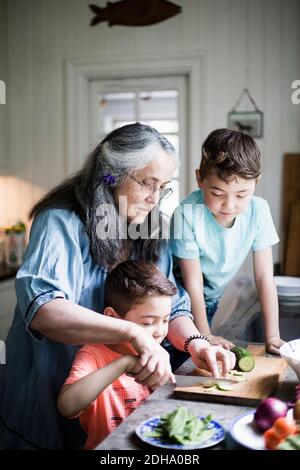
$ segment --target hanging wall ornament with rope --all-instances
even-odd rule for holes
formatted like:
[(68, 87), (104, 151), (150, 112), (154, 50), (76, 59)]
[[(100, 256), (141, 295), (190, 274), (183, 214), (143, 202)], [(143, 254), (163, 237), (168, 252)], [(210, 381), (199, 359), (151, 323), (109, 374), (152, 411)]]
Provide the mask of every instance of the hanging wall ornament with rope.
[[(234, 130), (249, 134), (254, 138), (263, 138), (263, 120), (264, 116), (263, 112), (259, 109), (255, 101), (247, 88), (244, 88), (240, 94), (237, 100), (231, 110), (227, 115), (227, 124), (228, 128)], [(238, 110), (245, 95), (248, 98), (254, 110)]]

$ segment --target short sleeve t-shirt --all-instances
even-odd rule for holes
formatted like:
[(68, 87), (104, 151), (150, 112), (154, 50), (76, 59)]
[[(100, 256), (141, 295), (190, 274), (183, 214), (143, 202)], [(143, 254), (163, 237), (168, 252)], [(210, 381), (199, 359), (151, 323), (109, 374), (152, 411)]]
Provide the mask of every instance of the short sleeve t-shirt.
[(193, 192), (182, 201), (175, 211), (172, 218), (170, 245), (172, 253), (178, 258), (187, 259), (199, 259), (204, 277), (204, 297), (208, 304), (217, 300), (243, 263), (250, 250), (256, 251), (264, 249), (275, 244), (279, 241), (267, 201), (259, 197), (253, 197), (245, 211), (237, 216), (231, 228), (225, 228), (220, 225), (204, 203), (204, 195), (200, 189)]
[[(102, 315), (104, 307), (105, 281), (108, 272), (105, 266), (96, 262), (90, 251), (90, 241), (83, 223), (78, 215), (72, 210), (50, 208), (39, 213), (32, 224), (29, 241), (23, 264), (16, 275), (17, 304), (12, 324), (6, 340), (6, 362), (0, 388), (0, 414), (7, 427), (0, 425), (1, 442), (2, 448), (27, 449), (31, 446), (46, 449), (81, 449), (86, 438), (78, 420), (69, 420), (61, 416), (57, 409), (57, 395), (69, 372), (75, 355), (79, 348), (78, 345), (55, 342), (31, 328), (31, 322), (41, 306), (57, 298), (66, 299)], [(189, 295), (180, 287), (177, 294), (173, 296), (171, 319), (185, 315), (192, 318)], [(158, 268), (174, 283), (173, 262), (169, 247), (163, 245), (158, 262)]]
[[(139, 406), (148, 398), (151, 392), (148, 387), (139, 384), (132, 378), (123, 373), (121, 376), (105, 389), (87, 409), (80, 413), (79, 418), (82, 427), (87, 434), (87, 440), (83, 449), (92, 449), (98, 444), (121, 423)], [(69, 375), (64, 384), (71, 384), (92, 372), (109, 364), (121, 356), (104, 345), (98, 344), (85, 346), (77, 352)]]

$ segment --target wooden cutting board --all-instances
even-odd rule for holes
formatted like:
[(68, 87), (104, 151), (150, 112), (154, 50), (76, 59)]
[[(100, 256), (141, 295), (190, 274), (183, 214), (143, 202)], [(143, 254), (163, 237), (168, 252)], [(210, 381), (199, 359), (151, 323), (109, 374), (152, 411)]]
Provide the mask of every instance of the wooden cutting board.
[[(234, 390), (230, 391), (222, 391), (215, 388), (209, 389), (197, 384), (197, 380), (196, 376), (177, 376), (176, 381), (177, 385), (174, 391), (176, 397), (185, 399), (223, 403), (229, 403), (248, 406), (253, 406), (263, 399), (275, 393), (287, 365), (286, 361), (280, 358), (266, 357), (255, 357), (256, 364), (254, 369), (248, 373), (243, 373), (247, 380), (234, 385)], [(198, 368), (198, 372), (202, 371)]]

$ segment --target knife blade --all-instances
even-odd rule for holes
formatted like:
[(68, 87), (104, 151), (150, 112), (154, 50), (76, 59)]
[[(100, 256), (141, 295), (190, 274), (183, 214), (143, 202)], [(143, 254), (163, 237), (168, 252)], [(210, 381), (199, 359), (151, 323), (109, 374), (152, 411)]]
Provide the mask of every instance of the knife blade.
[(192, 386), (190, 387), (204, 386), (209, 387), (209, 386), (226, 384), (229, 385), (239, 384), (240, 382), (238, 380), (229, 378), (224, 378), (218, 377), (220, 378), (210, 376), (206, 377), (198, 376), (180, 376), (176, 375), (176, 385), (179, 386)]

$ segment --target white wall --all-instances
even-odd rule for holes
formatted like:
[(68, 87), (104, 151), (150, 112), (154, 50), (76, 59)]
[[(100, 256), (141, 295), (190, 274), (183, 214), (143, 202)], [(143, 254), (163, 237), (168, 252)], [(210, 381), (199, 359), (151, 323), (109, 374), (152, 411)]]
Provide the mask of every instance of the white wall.
[[(258, 190), (270, 203), (276, 226), (280, 223), (282, 161), (284, 152), (300, 151), (300, 106), (292, 105), (290, 98), (292, 81), (300, 78), (300, 2), (296, 0), (175, 0), (182, 8), (182, 13), (162, 23), (147, 27), (109, 27), (105, 22), (93, 28), (88, 26), (92, 15), (88, 7), (90, 0), (7, 0), (8, 12), (9, 104), (9, 142), (11, 169), (18, 179), (13, 191), (17, 193), (14, 210), (23, 217), (31, 204), (45, 190), (51, 187), (64, 177), (64, 91), (63, 84), (64, 60), (78, 57), (126, 55), (134, 53), (143, 54), (163, 52), (205, 50), (207, 54), (207, 69), (208, 85), (205, 91), (208, 108), (203, 134), (217, 127), (226, 126), (226, 116), (244, 86), (248, 86), (258, 105), (265, 113), (265, 138), (258, 141), (264, 156), (264, 174)], [(104, 7), (106, 1), (96, 2)], [(280, 255), (276, 249), (275, 258)], [(0, 50), (1, 56), (6, 51)]]
[[(0, 0), (0, 80), (6, 84), (8, 80), (7, 42), (7, 29), (6, 6), (4, 0)], [(8, 150), (7, 128), (8, 120), (8, 105), (0, 103), (0, 173), (6, 165), (6, 161)]]

